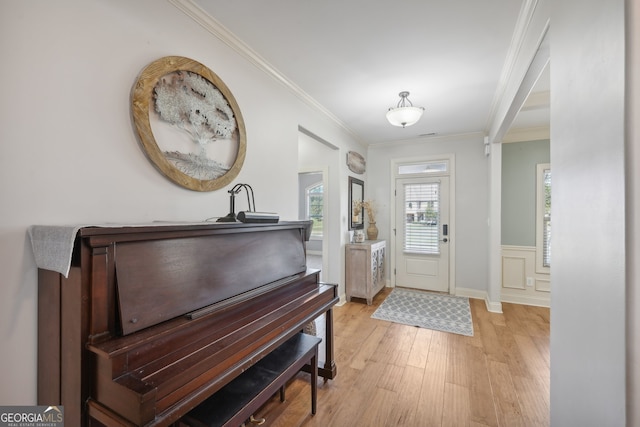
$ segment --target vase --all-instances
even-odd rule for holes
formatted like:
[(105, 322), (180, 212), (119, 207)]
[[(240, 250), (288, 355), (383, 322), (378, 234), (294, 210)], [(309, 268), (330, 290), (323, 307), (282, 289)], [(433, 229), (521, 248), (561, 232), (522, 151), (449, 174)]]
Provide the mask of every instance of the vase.
[(376, 240), (378, 235), (378, 230), (375, 222), (370, 222), (368, 227), (367, 230), (367, 236), (368, 240)]

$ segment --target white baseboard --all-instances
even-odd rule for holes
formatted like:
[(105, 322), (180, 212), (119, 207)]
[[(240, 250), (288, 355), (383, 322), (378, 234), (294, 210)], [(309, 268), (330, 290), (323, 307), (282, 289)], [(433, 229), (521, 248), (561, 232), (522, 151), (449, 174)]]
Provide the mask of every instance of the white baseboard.
[(502, 308), (502, 303), (500, 302), (491, 302), (488, 297), (486, 298), (485, 299), (485, 304), (488, 311), (494, 313), (499, 313), (499, 314), (503, 313)]
[(455, 293), (456, 296), (462, 296), (475, 299), (479, 299), (484, 300), (486, 307), (489, 312), (498, 313), (502, 313), (502, 306), (501, 302), (491, 302), (486, 291), (468, 288), (463, 288), (457, 287)]
[(464, 288), (456, 287), (455, 292), (455, 296), (461, 296), (476, 299), (486, 299), (487, 293), (485, 292), (487, 291), (468, 288)]
[(550, 297), (548, 298), (532, 296), (524, 295), (505, 295), (504, 292), (501, 296), (502, 302), (526, 305), (543, 307), (550, 308)]
[(307, 250), (306, 253), (309, 255), (316, 255), (321, 256), (323, 255), (322, 251)]

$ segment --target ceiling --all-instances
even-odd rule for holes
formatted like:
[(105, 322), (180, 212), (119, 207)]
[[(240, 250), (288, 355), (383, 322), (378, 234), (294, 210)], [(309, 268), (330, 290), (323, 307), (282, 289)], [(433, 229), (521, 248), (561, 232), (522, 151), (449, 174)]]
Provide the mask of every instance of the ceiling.
[[(448, 135), (487, 131), (497, 93), (501, 87), (501, 78), (522, 5), (522, 0), (397, 0), (393, 2), (378, 0), (192, 0), (208, 15), (232, 33), (295, 88), (328, 111), (363, 144), (371, 144), (415, 138), (427, 135)], [(399, 91), (410, 91), (409, 98), (415, 106), (425, 107), (425, 112), (418, 124), (405, 128), (391, 126), (385, 119), (386, 111), (397, 104)]]

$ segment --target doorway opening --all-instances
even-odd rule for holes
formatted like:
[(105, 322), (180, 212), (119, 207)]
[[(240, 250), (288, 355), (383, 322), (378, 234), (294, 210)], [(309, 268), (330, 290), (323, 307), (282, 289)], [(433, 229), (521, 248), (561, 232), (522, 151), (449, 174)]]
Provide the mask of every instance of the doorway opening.
[(325, 225), (326, 200), (325, 191), (324, 175), (322, 171), (313, 171), (309, 172), (303, 172), (298, 174), (299, 204), (299, 218), (313, 221), (312, 232), (309, 240), (306, 244), (307, 260), (307, 268), (320, 269), (320, 279), (323, 280), (322, 272), (323, 268), (323, 255), (326, 234)]

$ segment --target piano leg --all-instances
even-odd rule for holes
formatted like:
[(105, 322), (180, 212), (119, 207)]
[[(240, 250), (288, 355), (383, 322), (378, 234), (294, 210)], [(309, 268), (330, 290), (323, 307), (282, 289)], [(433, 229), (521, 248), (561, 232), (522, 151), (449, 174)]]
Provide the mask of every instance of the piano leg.
[(334, 379), (337, 374), (337, 367), (335, 363), (334, 356), (333, 329), (333, 310), (329, 309), (325, 314), (325, 333), (326, 337), (325, 344), (325, 362), (324, 367), (320, 367), (318, 374), (324, 378), (325, 382), (330, 379)]

